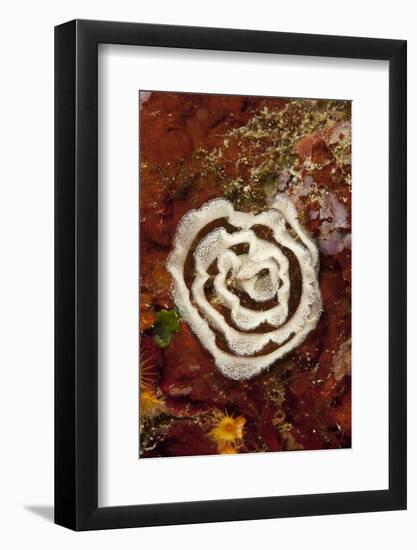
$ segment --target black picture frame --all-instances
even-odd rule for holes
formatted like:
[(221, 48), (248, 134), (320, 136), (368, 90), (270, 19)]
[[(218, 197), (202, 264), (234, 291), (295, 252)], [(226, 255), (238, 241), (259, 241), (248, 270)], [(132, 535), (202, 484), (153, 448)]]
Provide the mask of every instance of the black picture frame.
[[(406, 41), (212, 28), (204, 28), (96, 21), (74, 20), (55, 27), (55, 523), (76, 530), (86, 530), (269, 518), (395, 510), (406, 509), (406, 111)], [(98, 130), (98, 45), (106, 43), (278, 54), (379, 60), (389, 61), (389, 400), (389, 489), (329, 494), (318, 494), (110, 507), (98, 507), (98, 352), (97, 347), (98, 325)]]

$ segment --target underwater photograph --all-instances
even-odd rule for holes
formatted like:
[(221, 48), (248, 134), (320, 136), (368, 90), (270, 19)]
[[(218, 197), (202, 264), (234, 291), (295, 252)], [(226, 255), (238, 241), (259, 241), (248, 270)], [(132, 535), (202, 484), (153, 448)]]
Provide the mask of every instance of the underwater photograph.
[(138, 99), (139, 127), (139, 299), (139, 458), (194, 456), (351, 448), (351, 138), (351, 100), (311, 99), (155, 91), (140, 91)]

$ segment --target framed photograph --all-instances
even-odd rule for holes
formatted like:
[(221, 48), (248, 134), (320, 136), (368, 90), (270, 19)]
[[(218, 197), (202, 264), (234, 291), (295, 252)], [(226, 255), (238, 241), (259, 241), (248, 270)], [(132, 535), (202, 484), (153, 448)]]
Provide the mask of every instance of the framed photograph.
[(55, 246), (56, 268), (55, 397), (55, 523), (76, 530), (86, 530), (406, 509), (406, 41), (394, 40), (76, 20), (55, 28)]

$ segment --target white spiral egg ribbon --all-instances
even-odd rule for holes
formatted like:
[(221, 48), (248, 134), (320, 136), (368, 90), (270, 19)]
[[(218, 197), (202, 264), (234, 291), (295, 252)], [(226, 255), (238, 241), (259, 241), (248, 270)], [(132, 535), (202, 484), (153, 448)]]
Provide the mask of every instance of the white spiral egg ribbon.
[[(267, 211), (257, 214), (235, 211), (231, 202), (223, 199), (215, 199), (206, 203), (199, 209), (188, 212), (181, 220), (178, 226), (173, 249), (167, 260), (167, 268), (173, 279), (173, 297), (182, 317), (188, 324), (201, 343), (212, 355), (218, 369), (227, 377), (234, 379), (248, 379), (263, 371), (297, 347), (317, 324), (321, 313), (321, 300), (318, 278), (319, 259), (316, 245), (300, 225), (295, 207), (285, 194), (277, 196), (271, 208)], [(291, 291), (290, 263), (282, 249), (290, 250), (298, 262), (301, 278), (301, 290), (299, 302), (294, 312), (289, 317), (289, 299)], [(228, 282), (231, 278), (235, 288), (242, 290), (255, 302), (262, 304), (274, 298), (276, 303), (268, 309), (252, 309), (242, 306), (239, 296), (230, 291)], [(234, 327), (224, 317), (207, 298), (204, 285), (212, 278), (216, 300), (229, 310)], [(191, 288), (187, 287), (184, 276), (185, 263), (193, 246), (194, 272)], [(230, 232), (224, 227), (216, 227), (205, 234), (198, 243), (194, 242), (207, 225), (224, 218), (236, 231)], [(263, 226), (271, 230), (274, 241), (259, 238), (253, 227)], [(216, 341), (216, 332), (222, 334), (229, 351), (220, 348)], [(256, 332), (255, 328), (265, 324), (272, 329), (268, 332)], [(279, 347), (262, 355), (262, 350), (271, 343)], [(210, 266), (216, 261), (218, 273), (214, 276), (209, 273)], [(249, 249), (241, 254), (235, 252), (237, 246), (244, 244)]]

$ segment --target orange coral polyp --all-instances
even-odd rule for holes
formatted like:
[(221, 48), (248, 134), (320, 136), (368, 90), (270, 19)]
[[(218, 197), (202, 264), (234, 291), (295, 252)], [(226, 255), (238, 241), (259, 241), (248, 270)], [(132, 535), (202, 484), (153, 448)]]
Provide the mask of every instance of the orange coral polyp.
[(219, 444), (224, 443), (232, 444), (242, 439), (243, 439), (243, 429), (246, 421), (243, 416), (233, 417), (226, 414), (219, 419), (214, 428), (210, 432), (210, 437)]
[(149, 418), (153, 418), (159, 415), (163, 412), (164, 408), (164, 404), (162, 400), (157, 397), (152, 391), (146, 389), (141, 391), (140, 398), (140, 402), (141, 414), (145, 417)]
[(238, 454), (238, 451), (235, 446), (229, 443), (222, 443), (218, 445), (218, 450), (219, 454)]

